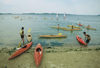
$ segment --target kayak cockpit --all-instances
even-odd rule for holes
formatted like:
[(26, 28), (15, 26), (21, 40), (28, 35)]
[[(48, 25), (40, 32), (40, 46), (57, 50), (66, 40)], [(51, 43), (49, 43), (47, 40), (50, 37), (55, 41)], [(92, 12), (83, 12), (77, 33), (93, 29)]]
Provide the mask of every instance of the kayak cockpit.
[(37, 47), (36, 52), (40, 52), (41, 50), (42, 49), (38, 48)]

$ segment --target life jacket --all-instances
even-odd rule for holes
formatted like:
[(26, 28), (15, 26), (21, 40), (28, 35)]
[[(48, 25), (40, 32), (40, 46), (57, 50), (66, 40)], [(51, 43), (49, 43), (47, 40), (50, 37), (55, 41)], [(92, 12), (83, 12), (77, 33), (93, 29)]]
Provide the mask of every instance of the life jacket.
[(20, 30), (20, 35), (23, 35), (23, 30)]
[(91, 39), (90, 35), (87, 35), (87, 40), (91, 40)]

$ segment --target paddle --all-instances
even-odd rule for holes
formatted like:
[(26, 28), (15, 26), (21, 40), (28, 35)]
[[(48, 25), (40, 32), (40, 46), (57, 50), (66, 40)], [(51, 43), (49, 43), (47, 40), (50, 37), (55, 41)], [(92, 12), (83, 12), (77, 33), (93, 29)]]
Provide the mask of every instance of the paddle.
[(20, 41), (17, 48), (20, 48), (21, 46), (21, 41)]
[(62, 35), (62, 33), (58, 33), (58, 35)]
[(31, 28), (29, 28), (28, 32), (31, 32)]

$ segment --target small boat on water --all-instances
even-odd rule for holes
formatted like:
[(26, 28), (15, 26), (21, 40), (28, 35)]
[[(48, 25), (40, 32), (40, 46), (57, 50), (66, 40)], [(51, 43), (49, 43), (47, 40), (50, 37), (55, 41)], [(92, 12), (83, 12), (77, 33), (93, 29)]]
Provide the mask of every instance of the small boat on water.
[(32, 41), (31, 29), (30, 27), (28, 30), (27, 37), (27, 41), (30, 42)]
[(66, 19), (66, 14), (64, 12), (64, 19)]
[(64, 35), (40, 35), (40, 38), (66, 38), (68, 36)]
[(77, 26), (71, 25), (67, 25), (68, 27), (72, 27), (73, 26), (73, 28), (78, 28), (79, 29), (81, 28)]
[(50, 28), (60, 29), (66, 31), (78, 31), (83, 30), (78, 28), (71, 29), (65, 28), (67, 27), (61, 27), (53, 26)]
[(30, 42), (32, 41), (32, 37), (31, 33), (28, 33), (27, 36), (27, 41)]
[(96, 30), (96, 28), (88, 27), (84, 27), (88, 30)]
[(82, 24), (78, 24), (80, 26), (84, 26)]
[(56, 16), (56, 20), (59, 20), (59, 17), (57, 12)]

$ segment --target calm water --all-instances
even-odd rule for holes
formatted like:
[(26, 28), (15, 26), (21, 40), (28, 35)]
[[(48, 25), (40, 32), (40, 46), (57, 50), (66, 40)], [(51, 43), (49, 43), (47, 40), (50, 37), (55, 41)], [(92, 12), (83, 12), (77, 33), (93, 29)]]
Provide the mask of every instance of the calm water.
[[(89, 46), (96, 45), (100, 45), (100, 28), (99, 30), (100, 26), (100, 16), (87, 16), (83, 15), (85, 16), (79, 15), (67, 15), (67, 17), (68, 18), (64, 19), (63, 15), (59, 15), (59, 19), (57, 22), (56, 17), (56, 15), (0, 15), (0, 46), (17, 46), (20, 40), (21, 40), (20, 37), (19, 32), (21, 27), (24, 26), (25, 28), (25, 34), (27, 34), (28, 29), (31, 28), (32, 38), (34, 43), (33, 45), (34, 47), (37, 43), (41, 43), (44, 46), (59, 46), (66, 45), (66, 46), (70, 45), (74, 46), (78, 46), (79, 44), (76, 39), (76, 36), (77, 34), (80, 35), (84, 40), (83, 31), (85, 31), (89, 34), (90, 34), (92, 40), (90, 41)], [(41, 39), (40, 40), (39, 35), (50, 35), (48, 34), (54, 35), (58, 34), (58, 33), (57, 29), (53, 29), (49, 27), (53, 26), (57, 26), (57, 24), (60, 24), (60, 26), (68, 28), (70, 28), (66, 26), (68, 25), (72, 25), (70, 24), (77, 25), (76, 23), (80, 22), (79, 21), (83, 24), (85, 25), (89, 25), (88, 24), (92, 26), (92, 27), (97, 29), (96, 31), (83, 29), (82, 31), (76, 31), (72, 32), (68, 31), (64, 31), (60, 30), (60, 31), (62, 34), (67, 35), (67, 38), (59, 39)], [(26, 38), (25, 36), (25, 41), (27, 44)]]

